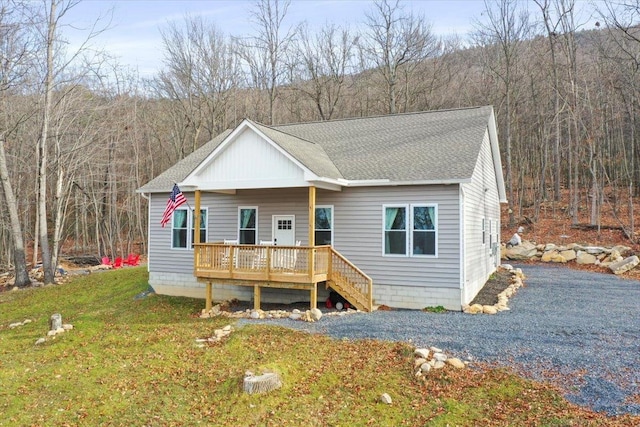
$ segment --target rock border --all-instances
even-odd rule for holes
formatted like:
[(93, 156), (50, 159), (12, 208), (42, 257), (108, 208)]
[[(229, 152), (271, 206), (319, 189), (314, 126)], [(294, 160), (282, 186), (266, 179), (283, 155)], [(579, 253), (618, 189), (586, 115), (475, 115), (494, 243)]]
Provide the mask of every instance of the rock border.
[(255, 320), (270, 319), (287, 319), (298, 321), (313, 322), (317, 322), (324, 316), (342, 316), (360, 313), (362, 311), (349, 308), (344, 310), (324, 313), (319, 309), (315, 308), (304, 311), (297, 309), (291, 311), (281, 310), (272, 310), (266, 311), (259, 309), (252, 309), (240, 310), (231, 312), (222, 310), (223, 305), (228, 305), (228, 301), (215, 305), (209, 310), (203, 309), (199, 317), (202, 318), (223, 317), (239, 319), (251, 319)]
[(215, 329), (213, 334), (211, 337), (203, 338), (195, 338), (196, 347), (200, 348), (204, 348), (206, 343), (214, 344), (220, 342), (224, 339), (228, 337), (233, 331), (233, 327), (231, 325), (227, 325), (220, 329)]
[(520, 268), (514, 268), (509, 264), (504, 264), (498, 267), (498, 270), (506, 270), (511, 274), (510, 285), (497, 295), (498, 299), (497, 303), (493, 305), (484, 305), (476, 304), (463, 306), (463, 312), (470, 314), (497, 314), (498, 312), (511, 310), (508, 306), (508, 299), (512, 297), (520, 287), (524, 286), (525, 275)]
[(448, 365), (456, 369), (462, 369), (466, 368), (470, 361), (462, 361), (461, 359), (454, 357), (450, 357), (442, 350), (436, 347), (432, 347), (428, 348), (416, 348), (414, 351), (414, 361), (413, 363), (414, 377), (425, 380), (427, 379), (425, 375), (431, 371), (441, 369)]
[(501, 260), (535, 260), (547, 263), (563, 263), (573, 262), (583, 265), (594, 265), (607, 268), (614, 274), (620, 275), (640, 265), (640, 258), (633, 254), (632, 248), (624, 245), (617, 245), (610, 247), (603, 246), (583, 245), (573, 243), (566, 245), (557, 245), (553, 243), (539, 244), (529, 241), (523, 241), (516, 246), (501, 244)]

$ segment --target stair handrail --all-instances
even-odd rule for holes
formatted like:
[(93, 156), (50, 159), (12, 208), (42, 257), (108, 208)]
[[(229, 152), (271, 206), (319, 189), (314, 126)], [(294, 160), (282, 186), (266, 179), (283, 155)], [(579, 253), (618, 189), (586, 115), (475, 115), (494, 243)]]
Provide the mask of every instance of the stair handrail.
[[(368, 295), (364, 295), (360, 290), (354, 287), (357, 291), (363, 295), (367, 300), (367, 305), (366, 309), (371, 312), (373, 308), (373, 280), (364, 272), (356, 266), (340, 253), (331, 246), (331, 254), (336, 256), (339, 260), (348, 266), (352, 271), (356, 273), (364, 279), (367, 283), (367, 291)], [(333, 275), (333, 264), (331, 270), (331, 275)]]

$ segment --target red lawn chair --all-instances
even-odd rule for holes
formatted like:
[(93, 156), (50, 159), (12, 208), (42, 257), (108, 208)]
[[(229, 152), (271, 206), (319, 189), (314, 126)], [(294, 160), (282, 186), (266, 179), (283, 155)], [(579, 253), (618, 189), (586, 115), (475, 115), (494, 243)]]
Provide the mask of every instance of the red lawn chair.
[(120, 257), (116, 257), (113, 264), (112, 265), (113, 268), (115, 269), (123, 267), (123, 259)]
[(105, 256), (106, 257), (102, 257), (101, 262), (102, 265), (111, 265), (111, 261), (110, 261), (109, 257)]
[(128, 258), (123, 261), (124, 263), (125, 264), (131, 266), (135, 266), (139, 265), (139, 261), (140, 255), (138, 254), (129, 254)]

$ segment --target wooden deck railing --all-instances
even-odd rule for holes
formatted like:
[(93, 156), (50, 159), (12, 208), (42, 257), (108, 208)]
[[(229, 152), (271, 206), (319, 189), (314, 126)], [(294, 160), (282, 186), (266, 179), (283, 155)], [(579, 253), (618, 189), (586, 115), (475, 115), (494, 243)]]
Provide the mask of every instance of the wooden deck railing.
[(372, 280), (363, 272), (330, 246), (316, 246), (312, 247), (296, 246), (235, 245), (217, 243), (201, 243), (194, 245), (194, 274), (199, 280), (222, 279), (234, 280), (236, 284), (260, 286), (260, 282), (265, 282), (264, 286), (275, 287), (283, 287), (315, 290), (317, 282), (325, 282), (361, 310), (372, 311)]
[(373, 307), (373, 283), (371, 278), (337, 251), (331, 248), (331, 264), (329, 273), (328, 284), (340, 294), (359, 309), (365, 311), (372, 311)]
[(297, 246), (236, 245), (229, 245), (217, 243), (202, 243), (194, 246), (194, 274), (199, 278), (251, 280), (302, 283), (316, 283), (327, 279), (329, 263), (330, 246), (307, 247)]

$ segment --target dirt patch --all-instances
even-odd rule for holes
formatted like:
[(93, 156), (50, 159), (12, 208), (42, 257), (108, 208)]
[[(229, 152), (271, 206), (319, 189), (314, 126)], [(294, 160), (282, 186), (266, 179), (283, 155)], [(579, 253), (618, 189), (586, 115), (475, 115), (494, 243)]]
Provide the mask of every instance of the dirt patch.
[(510, 271), (500, 268), (495, 273), (491, 275), (489, 279), (484, 286), (469, 305), (478, 304), (491, 306), (498, 303), (498, 295), (508, 287), (511, 283), (512, 275)]

